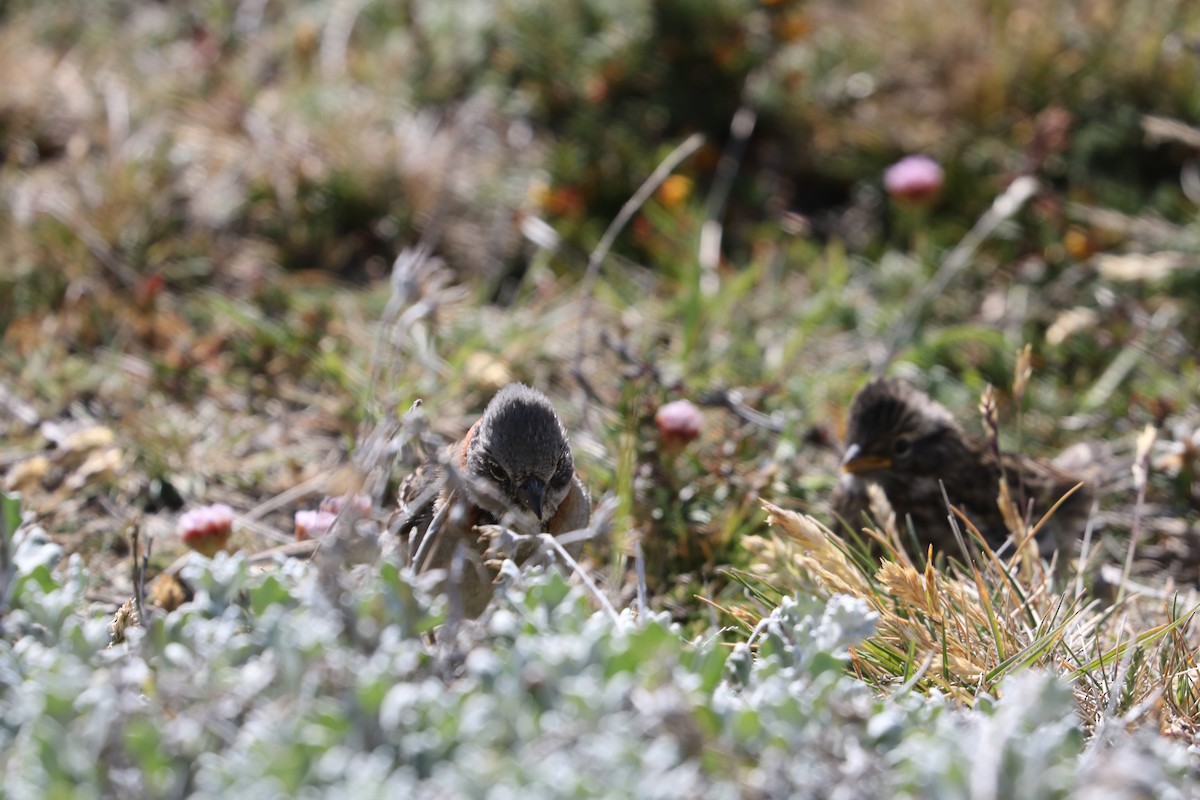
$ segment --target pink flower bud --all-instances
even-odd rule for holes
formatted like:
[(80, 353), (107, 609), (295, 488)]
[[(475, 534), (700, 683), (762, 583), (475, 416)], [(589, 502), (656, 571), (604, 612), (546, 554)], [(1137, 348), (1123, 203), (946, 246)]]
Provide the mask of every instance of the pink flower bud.
[(669, 448), (679, 448), (698, 437), (701, 431), (703, 420), (702, 412), (696, 405), (687, 400), (678, 400), (660, 406), (655, 415), (655, 422), (662, 440)]
[(297, 541), (302, 541), (322, 536), (326, 534), (332, 526), (337, 514), (327, 510), (302, 510), (294, 513), (294, 531)]
[(933, 202), (939, 194), (944, 182), (944, 174), (940, 165), (932, 159), (923, 155), (906, 156), (888, 168), (884, 175), (884, 185), (888, 194), (896, 200), (917, 205), (926, 205)]
[(184, 513), (178, 520), (177, 529), (184, 544), (191, 549), (211, 558), (218, 551), (224, 549), (232, 532), (234, 513), (232, 508), (226, 504), (218, 503), (197, 508)]

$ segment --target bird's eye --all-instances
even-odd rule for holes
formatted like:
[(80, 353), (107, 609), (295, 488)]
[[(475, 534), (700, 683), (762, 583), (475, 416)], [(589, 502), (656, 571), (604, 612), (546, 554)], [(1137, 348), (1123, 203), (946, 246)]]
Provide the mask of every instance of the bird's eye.
[(506, 471), (495, 461), (489, 461), (485, 463), (482, 473), (499, 486), (505, 486), (511, 481)]
[(895, 455), (902, 456), (908, 453), (911, 448), (911, 439), (902, 436), (895, 439), (893, 446), (893, 451)]

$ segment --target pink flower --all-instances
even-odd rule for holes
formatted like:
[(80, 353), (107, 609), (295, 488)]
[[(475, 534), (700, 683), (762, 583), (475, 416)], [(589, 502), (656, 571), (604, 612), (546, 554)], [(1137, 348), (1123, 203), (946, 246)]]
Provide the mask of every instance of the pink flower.
[(677, 449), (698, 437), (701, 431), (703, 420), (702, 412), (696, 405), (687, 400), (677, 400), (659, 407), (655, 416), (655, 422), (664, 443), (671, 449)]
[(336, 517), (336, 513), (326, 510), (302, 510), (294, 513), (294, 531), (297, 541), (302, 541), (322, 536), (326, 534), (332, 526)]
[(944, 182), (944, 171), (937, 162), (925, 155), (914, 155), (905, 157), (888, 168), (884, 175), (884, 186), (890, 196), (900, 201), (918, 205), (928, 205), (939, 195)]
[(177, 524), (177, 529), (184, 545), (210, 558), (218, 551), (224, 549), (232, 532), (234, 513), (232, 508), (226, 504), (218, 503), (193, 509), (181, 515)]

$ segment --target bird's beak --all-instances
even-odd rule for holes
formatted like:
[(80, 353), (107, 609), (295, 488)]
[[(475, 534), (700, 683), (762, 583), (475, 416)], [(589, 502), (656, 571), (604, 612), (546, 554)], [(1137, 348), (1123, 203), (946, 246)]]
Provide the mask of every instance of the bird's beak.
[(842, 460), (841, 467), (842, 471), (849, 474), (855, 474), (891, 468), (891, 460), (885, 456), (865, 455), (860, 444), (851, 444), (846, 450)]
[(539, 521), (542, 520), (543, 507), (546, 491), (546, 484), (536, 477), (530, 477), (518, 488), (518, 493)]

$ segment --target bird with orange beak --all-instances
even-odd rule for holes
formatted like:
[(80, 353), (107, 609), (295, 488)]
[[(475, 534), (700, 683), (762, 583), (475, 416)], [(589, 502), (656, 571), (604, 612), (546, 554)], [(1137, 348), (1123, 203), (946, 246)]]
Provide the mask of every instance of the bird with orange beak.
[[(1000, 482), (1005, 482), (1018, 514), (1035, 522), (1082, 479), (1046, 460), (1008, 452), (997, 452), (988, 440), (966, 433), (946, 408), (906, 382), (882, 377), (865, 385), (852, 402), (841, 469), (843, 474), (831, 500), (835, 515), (856, 530), (870, 520), (867, 486), (875, 483), (884, 491), (903, 532), (910, 526), (922, 548), (932, 543), (936, 550), (960, 554), (951, 526), (945, 497), (969, 519), (993, 548), (999, 547), (1012, 533), (999, 504)], [(1048, 534), (1038, 542), (1045, 550), (1082, 533), (1091, 509), (1094, 488), (1086, 483), (1067, 498), (1053, 516), (1053, 536)]]

